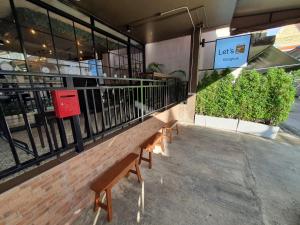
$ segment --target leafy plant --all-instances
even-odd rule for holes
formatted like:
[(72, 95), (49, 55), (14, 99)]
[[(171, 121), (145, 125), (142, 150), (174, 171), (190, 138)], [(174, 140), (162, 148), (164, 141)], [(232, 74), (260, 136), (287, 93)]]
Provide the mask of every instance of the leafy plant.
[(163, 64), (155, 63), (157, 62), (153, 62), (149, 64), (147, 68), (147, 72), (162, 72), (162, 70)]
[(270, 69), (267, 73), (268, 90), (267, 107), (267, 113), (268, 123), (277, 125), (287, 119), (291, 107), (294, 102), (295, 94), (295, 88), (293, 84), (293, 78), (286, 73), (283, 69)]
[(219, 74), (217, 71), (213, 71), (213, 72), (210, 76), (206, 73), (201, 83), (199, 84), (196, 99), (197, 102), (196, 107), (196, 112), (202, 114), (213, 116), (221, 116), (230, 118), (235, 117), (236, 113), (236, 108), (234, 100), (233, 85), (234, 78), (230, 71), (226, 71), (227, 75), (224, 72)]
[(262, 75), (258, 72), (254, 70), (249, 71), (243, 71), (239, 78), (237, 80), (234, 88), (236, 105), (238, 106), (238, 118), (244, 120), (260, 122), (265, 120), (266, 116), (267, 98), (268, 92), (267, 88), (266, 77)]

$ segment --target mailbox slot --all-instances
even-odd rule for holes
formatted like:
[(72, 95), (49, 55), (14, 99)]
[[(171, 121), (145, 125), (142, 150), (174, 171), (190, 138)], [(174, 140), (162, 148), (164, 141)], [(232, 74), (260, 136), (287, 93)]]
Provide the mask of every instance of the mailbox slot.
[(80, 107), (79, 103), (77, 90), (55, 90), (51, 92), (54, 108), (55, 114), (57, 118), (64, 118), (77, 115), (80, 115)]
[(65, 95), (61, 96), (61, 98), (66, 98), (75, 97), (77, 95)]

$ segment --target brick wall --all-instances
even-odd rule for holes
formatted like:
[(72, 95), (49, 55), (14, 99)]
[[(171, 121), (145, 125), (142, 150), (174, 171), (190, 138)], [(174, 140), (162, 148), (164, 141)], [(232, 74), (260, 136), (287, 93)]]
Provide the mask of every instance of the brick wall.
[(147, 138), (160, 129), (163, 123), (173, 119), (180, 119), (185, 122), (189, 122), (191, 118), (191, 110), (185, 109), (194, 102), (189, 100), (190, 104), (186, 105), (181, 104), (154, 116), (142, 123), (137, 125), (122, 133), (90, 149), (43, 173), (0, 195), (0, 225), (19, 225), (70, 224), (78, 215), (79, 210), (93, 204), (93, 192), (89, 189), (89, 185), (92, 180), (117, 161), (125, 157), (128, 153), (138, 151), (138, 146)]

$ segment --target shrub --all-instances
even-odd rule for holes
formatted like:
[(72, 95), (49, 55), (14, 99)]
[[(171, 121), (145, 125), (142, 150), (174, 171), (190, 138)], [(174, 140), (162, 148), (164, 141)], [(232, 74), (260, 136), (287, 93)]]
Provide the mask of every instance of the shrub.
[(293, 77), (289, 76), (283, 69), (270, 69), (267, 73), (268, 90), (267, 107), (267, 123), (277, 125), (287, 119), (292, 105), (294, 103), (295, 93), (296, 93), (295, 88), (293, 84)]
[(236, 115), (236, 106), (234, 103), (233, 90), (233, 86), (234, 78), (228, 69), (219, 74), (216, 70), (210, 76), (206, 73), (202, 81), (199, 85), (196, 100), (197, 101), (196, 108), (196, 112), (202, 114), (212, 116), (220, 116), (232, 118)]
[(200, 103), (196, 105), (196, 109), (197, 113), (209, 115), (214, 115), (216, 112), (216, 103), (215, 99), (217, 86), (218, 85), (217, 80), (219, 79), (219, 75), (215, 70), (210, 76), (206, 73), (201, 83), (198, 87), (199, 89), (198, 93), (196, 97), (196, 101)]
[(266, 101), (268, 92), (266, 84), (267, 86), (266, 78), (256, 71), (254, 70), (248, 71), (244, 70), (237, 80), (234, 88), (235, 96), (235, 102), (238, 107), (238, 118), (244, 120), (257, 122), (264, 121), (266, 117), (267, 106)]
[(206, 74), (199, 85), (196, 100), (196, 113), (211, 116), (230, 118), (236, 118), (251, 121), (264, 123), (273, 125), (277, 125), (287, 119), (289, 112), (294, 100), (295, 90), (293, 83), (293, 77), (289, 75), (282, 69), (270, 69), (265, 75), (261, 74), (254, 70), (248, 71), (244, 71), (234, 83), (234, 76), (227, 70), (220, 73), (215, 71), (210, 75)]

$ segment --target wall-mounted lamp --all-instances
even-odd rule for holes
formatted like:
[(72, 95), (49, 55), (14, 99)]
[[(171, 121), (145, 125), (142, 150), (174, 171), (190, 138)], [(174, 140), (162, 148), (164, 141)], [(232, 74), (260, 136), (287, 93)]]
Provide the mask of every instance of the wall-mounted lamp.
[(201, 46), (204, 47), (205, 47), (205, 39), (202, 39), (200, 43)]

